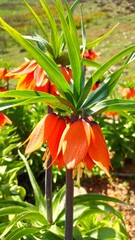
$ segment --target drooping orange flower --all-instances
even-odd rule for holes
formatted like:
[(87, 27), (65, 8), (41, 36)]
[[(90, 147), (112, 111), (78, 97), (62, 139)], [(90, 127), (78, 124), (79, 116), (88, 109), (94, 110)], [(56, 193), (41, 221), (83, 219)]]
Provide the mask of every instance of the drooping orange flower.
[(94, 60), (100, 56), (93, 50), (91, 49), (89, 50), (85, 52), (84, 51), (83, 58), (85, 58), (90, 60)]
[(0, 79), (5, 80), (9, 80), (9, 76), (8, 78), (6, 75), (8, 72), (8, 70), (4, 68), (0, 68)]
[(61, 117), (60, 117), (54, 113), (50, 113), (41, 119), (39, 123), (36, 126), (26, 141), (29, 141), (25, 151), (26, 154), (30, 153), (38, 149), (39, 148), (46, 142), (48, 143), (48, 145), (52, 158), (54, 159), (56, 156), (58, 149), (59, 142), (62, 134), (66, 126), (66, 121), (68, 120)]
[(127, 99), (135, 97), (135, 88), (127, 88), (121, 87), (121, 89), (120, 87), (118, 91), (120, 95), (124, 98), (129, 98)]
[(6, 123), (11, 124), (12, 124), (12, 122), (5, 114), (1, 113), (0, 114), (0, 128), (2, 128)]
[(96, 122), (90, 121), (89, 122), (88, 118), (86, 122), (84, 119), (79, 119), (73, 123), (69, 123), (66, 127), (63, 133), (60, 141), (57, 155), (54, 161), (54, 163), (58, 163), (59, 168), (65, 166), (69, 169), (73, 169), (78, 166), (81, 162), (86, 166), (88, 170), (91, 170), (94, 165), (96, 165), (102, 169), (108, 176), (110, 176), (109, 172), (109, 168), (111, 167), (108, 150), (101, 130), (99, 126)]
[[(12, 77), (19, 78), (19, 80), (16, 89), (18, 89), (23, 90), (23, 89), (40, 91), (47, 92), (56, 95), (58, 95), (57, 91), (53, 83), (50, 82), (48, 77), (46, 73), (41, 67), (35, 60), (30, 60), (20, 66), (9, 73), (6, 75)], [(71, 70), (70, 69), (63, 66), (60, 67), (60, 68), (66, 80), (69, 82), (72, 76)]]
[[(59, 169), (65, 166), (69, 169), (74, 169), (78, 167), (82, 162), (89, 171), (95, 165), (99, 166), (108, 176), (110, 176), (109, 172), (109, 168), (111, 165), (107, 148), (103, 135), (99, 126), (96, 122), (91, 121), (90, 119), (84, 120), (85, 119), (80, 119), (74, 122), (70, 122), (68, 118), (64, 117), (60, 117), (54, 113), (51, 113), (41, 119), (32, 132), (26, 141), (29, 141), (25, 151), (26, 155), (36, 150), (41, 147), (46, 141), (52, 157), (52, 162), (54, 165), (58, 164)], [(45, 158), (46, 152), (43, 158)]]

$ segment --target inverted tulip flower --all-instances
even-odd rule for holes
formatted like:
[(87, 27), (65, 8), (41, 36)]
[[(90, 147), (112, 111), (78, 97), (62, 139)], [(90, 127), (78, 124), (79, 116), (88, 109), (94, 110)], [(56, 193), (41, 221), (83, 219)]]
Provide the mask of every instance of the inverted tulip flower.
[(8, 80), (10, 78), (5, 75), (8, 73), (8, 70), (4, 68), (0, 68), (0, 79), (4, 80)]
[(98, 124), (95, 122), (88, 119), (84, 120), (85, 119), (80, 119), (76, 121), (67, 125), (63, 133), (60, 141), (59, 146), (58, 152), (55, 160), (58, 164), (60, 168), (64, 165), (69, 169), (73, 169), (77, 167), (81, 162), (83, 162), (87, 169), (91, 170), (94, 165), (96, 165), (102, 169), (108, 176), (110, 176), (109, 171), (109, 167), (111, 167), (111, 165), (107, 148), (102, 132)]
[(100, 56), (93, 50), (91, 49), (89, 50), (85, 52), (84, 51), (83, 58), (85, 58), (90, 60), (94, 60)]
[(0, 128), (1, 128), (7, 123), (8, 124), (12, 124), (12, 122), (5, 114), (1, 113), (0, 114)]
[(46, 142), (48, 143), (48, 145), (52, 158), (55, 159), (58, 149), (60, 139), (64, 130), (66, 126), (66, 121), (67, 123), (68, 118), (59, 117), (59, 116), (54, 113), (50, 113), (41, 119), (39, 123), (36, 126), (26, 141), (29, 141), (25, 151), (26, 154), (30, 153), (38, 149), (39, 148)]
[(126, 99), (133, 98), (135, 97), (135, 88), (126, 88), (122, 87), (118, 89), (120, 90), (118, 91), (123, 98), (128, 98)]
[(94, 165), (99, 166), (109, 177), (109, 168), (111, 165), (107, 148), (103, 135), (99, 126), (97, 123), (87, 118), (86, 120), (80, 119), (74, 122), (69, 122), (69, 119), (67, 118), (57, 116), (55, 113), (52, 113), (42, 118), (28, 138), (27, 141), (29, 140), (25, 153), (27, 154), (32, 152), (36, 150), (40, 147), (46, 142), (48, 143), (48, 147), (50, 151), (54, 164), (58, 163), (59, 168), (65, 166), (69, 169), (73, 169), (78, 167), (81, 162), (85, 165), (88, 170), (91, 170)]
[[(12, 71), (11, 71), (6, 75), (8, 76), (16, 78), (19, 78), (16, 89), (19, 90), (23, 90), (27, 89), (28, 90), (32, 90), (41, 91), (53, 94), (54, 95), (58, 95), (57, 91), (53, 83), (50, 82), (48, 77), (46, 73), (35, 60), (30, 60), (28, 61)], [(66, 80), (69, 82), (72, 76), (72, 74), (71, 69), (64, 67), (66, 66), (61, 66), (60, 68)]]

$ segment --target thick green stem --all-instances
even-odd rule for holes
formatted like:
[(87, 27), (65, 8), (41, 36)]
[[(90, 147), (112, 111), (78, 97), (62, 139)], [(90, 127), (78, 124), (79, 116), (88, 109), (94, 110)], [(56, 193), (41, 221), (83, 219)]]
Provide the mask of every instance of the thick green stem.
[(45, 171), (45, 191), (46, 201), (47, 219), (49, 223), (52, 223), (53, 222), (52, 213), (52, 167), (50, 165), (52, 161), (51, 157), (47, 164), (47, 169)]
[(66, 172), (66, 213), (65, 230), (65, 240), (73, 240), (73, 187), (74, 187), (72, 175), (72, 169), (70, 170), (67, 169)]

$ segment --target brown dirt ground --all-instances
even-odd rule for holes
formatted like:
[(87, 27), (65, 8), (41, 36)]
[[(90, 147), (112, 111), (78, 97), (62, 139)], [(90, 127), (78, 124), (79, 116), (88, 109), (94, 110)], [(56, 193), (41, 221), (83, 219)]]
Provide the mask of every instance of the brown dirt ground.
[[(109, 180), (106, 178), (101, 177), (97, 176), (94, 176), (91, 178), (84, 180), (83, 185), (84, 188), (90, 193), (90, 192), (101, 193), (107, 195), (111, 197), (115, 197), (129, 204), (135, 208), (135, 161), (133, 161), (132, 164), (127, 162), (124, 167), (125, 168), (121, 169), (118, 173), (113, 173), (113, 176), (111, 180)], [(135, 210), (134, 210), (130, 208), (119, 205), (119, 209), (122, 213), (126, 226), (127, 231), (129, 235), (129, 240), (135, 240)]]

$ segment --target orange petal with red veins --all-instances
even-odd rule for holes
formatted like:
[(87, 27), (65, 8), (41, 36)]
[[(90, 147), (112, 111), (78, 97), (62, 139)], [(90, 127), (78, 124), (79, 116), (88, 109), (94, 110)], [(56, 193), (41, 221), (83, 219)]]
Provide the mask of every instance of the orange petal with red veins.
[(12, 122), (5, 114), (1, 113), (0, 114), (0, 127), (3, 127), (6, 123), (11, 124), (12, 124)]
[(46, 82), (46, 78), (48, 80), (46, 76), (45, 77), (45, 73), (43, 69), (38, 65), (34, 72), (34, 77), (36, 86), (39, 87), (40, 86), (44, 86)]
[(110, 176), (109, 171), (109, 167), (111, 167), (111, 163), (110, 162), (108, 150), (106, 144), (101, 130), (98, 124), (94, 123), (92, 123), (91, 126), (91, 140), (88, 152), (94, 163), (99, 167), (109, 176)]
[(62, 150), (64, 162), (68, 169), (72, 169), (76, 166), (83, 160), (87, 153), (90, 140), (90, 127), (88, 123), (87, 123), (83, 120), (79, 120), (69, 125), (67, 129), (65, 129), (63, 142), (62, 143)]
[(58, 148), (60, 140), (61, 137), (64, 130), (66, 126), (66, 124), (64, 120), (64, 119), (59, 118), (55, 126), (55, 129), (54, 130), (47, 140), (48, 140), (48, 146), (51, 153), (51, 154), (53, 161), (56, 157), (57, 151), (58, 153)]
[(15, 69), (13, 71), (9, 71), (11, 72), (6, 76), (19, 75), (24, 75), (30, 73), (34, 71), (38, 65), (38, 64), (35, 60), (31, 60), (23, 64), (19, 67)]
[(55, 114), (48, 114), (47, 116), (43, 117), (40, 121), (36, 126), (28, 138), (28, 139), (24, 142), (29, 141), (25, 151), (26, 154), (30, 153), (36, 150), (42, 146), (50, 135), (51, 135), (55, 128), (56, 123), (58, 118)]

